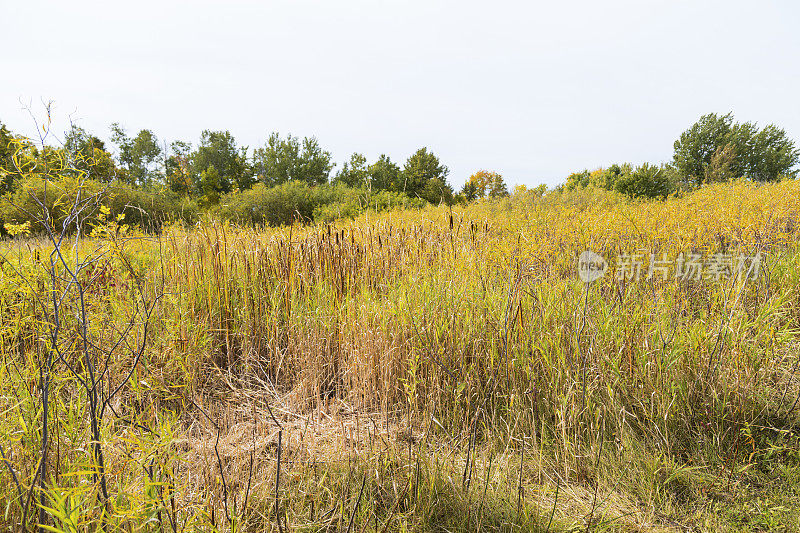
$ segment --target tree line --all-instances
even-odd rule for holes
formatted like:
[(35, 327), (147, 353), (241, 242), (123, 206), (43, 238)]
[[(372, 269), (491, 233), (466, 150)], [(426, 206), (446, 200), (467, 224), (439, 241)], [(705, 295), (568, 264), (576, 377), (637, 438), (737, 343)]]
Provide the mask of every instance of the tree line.
[(731, 113), (720, 115), (712, 113), (703, 116), (680, 136), (673, 144), (673, 158), (670, 163), (659, 165), (647, 163), (637, 166), (628, 163), (611, 165), (594, 171), (585, 170), (571, 174), (562, 187), (567, 190), (592, 186), (616, 191), (632, 197), (661, 198), (712, 183), (726, 182), (735, 179), (744, 179), (756, 182), (770, 182), (797, 178), (800, 152), (784, 130), (772, 124), (760, 128), (753, 122), (737, 123)]
[(96, 135), (74, 125), (66, 134), (61, 147), (37, 147), (11, 132), (0, 122), (0, 165), (4, 170), (0, 193), (10, 193), (20, 176), (12, 160), (12, 151), (21, 149), (19, 144), (13, 149), (9, 141), (16, 139), (22, 142), (23, 159), (64, 158), (75, 168), (86, 170), (90, 178), (103, 183), (117, 182), (141, 189), (159, 187), (165, 188), (177, 194), (197, 199), (204, 206), (216, 205), (222, 196), (231, 192), (248, 190), (258, 184), (271, 187), (294, 181), (301, 181), (313, 186), (327, 184), (396, 192), (433, 203), (452, 202), (455, 198), (452, 187), (446, 182), (450, 170), (425, 146), (409, 156), (402, 168), (385, 154), (369, 165), (364, 155), (355, 152), (335, 174), (331, 153), (321, 147), (316, 138), (288, 136), (272, 133), (263, 145), (252, 150), (240, 145), (229, 131), (204, 130), (196, 147), (185, 141), (163, 142), (148, 128), (131, 135), (118, 123), (111, 124), (110, 147)]
[[(92, 190), (109, 189), (108, 202), (121, 212), (128, 208), (128, 220), (143, 222), (145, 211), (159, 219), (181, 218), (190, 222), (206, 210), (233, 221), (282, 225), (298, 218), (327, 220), (343, 216), (354, 216), (366, 209), (388, 209), (399, 206), (418, 207), (422, 205), (464, 203), (484, 198), (500, 198), (510, 195), (502, 174), (484, 169), (471, 174), (457, 194), (448, 182), (449, 168), (425, 146), (408, 157), (402, 166), (385, 154), (370, 163), (364, 155), (356, 152), (335, 172), (331, 153), (323, 148), (315, 137), (298, 137), (271, 133), (264, 144), (252, 150), (239, 144), (229, 131), (204, 130), (196, 147), (185, 141), (163, 142), (148, 128), (132, 134), (117, 122), (110, 125), (110, 143), (74, 125), (58, 145), (35, 143), (14, 133), (0, 122), (0, 197), (0, 220), (16, 224), (26, 219), (25, 210), (35, 208), (31, 196), (44, 198), (57, 218), (59, 204), (78, 178)], [(737, 123), (731, 114), (711, 114), (704, 115), (675, 141), (672, 161), (665, 164), (614, 164), (604, 168), (571, 173), (556, 190), (596, 187), (613, 190), (632, 197), (662, 198), (707, 184), (741, 178), (761, 182), (796, 178), (800, 153), (784, 130), (772, 124), (762, 128), (751, 122)], [(539, 196), (547, 190), (544, 184), (533, 190)], [(50, 181), (57, 182), (48, 194), (45, 184)]]
[(239, 144), (229, 131), (204, 130), (197, 145), (184, 141), (164, 142), (148, 128), (131, 134), (119, 123), (111, 123), (109, 143), (74, 124), (59, 143), (36, 143), (12, 132), (0, 122), (0, 209), (0, 233), (5, 221), (15, 225), (29, 218), (27, 212), (38, 207), (37, 198), (42, 198), (56, 219), (61, 213), (59, 206), (75, 187), (78, 178), (85, 190), (106, 191), (104, 201), (118, 211), (128, 210), (127, 219), (142, 223), (142, 209), (158, 221), (178, 218), (191, 222), (204, 212), (239, 222), (274, 224), (290, 223), (295, 220), (324, 219), (356, 215), (366, 209), (386, 209), (465, 201), (463, 195), (455, 193), (447, 181), (449, 170), (431, 150), (424, 146), (408, 157), (402, 166), (385, 154), (370, 163), (363, 154), (354, 153), (337, 172), (331, 155), (313, 136), (302, 138), (271, 133), (264, 144), (252, 150)]

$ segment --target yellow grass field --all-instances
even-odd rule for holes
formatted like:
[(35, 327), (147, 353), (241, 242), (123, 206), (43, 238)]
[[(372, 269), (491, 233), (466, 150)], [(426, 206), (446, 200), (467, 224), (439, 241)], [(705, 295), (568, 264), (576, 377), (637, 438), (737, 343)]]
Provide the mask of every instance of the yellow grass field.
[[(45, 507), (49, 531), (724, 531), (800, 530), (800, 246), (800, 180), (764, 185), (739, 182), (711, 186), (663, 201), (636, 201), (595, 189), (537, 194), (520, 192), (509, 198), (459, 207), (368, 213), (332, 224), (253, 229), (205, 221), (192, 228), (168, 226), (157, 236), (108, 222), (84, 236), (69, 235), (60, 243), (41, 237), (0, 242), (0, 443), (4, 457), (0, 472), (0, 521), (8, 532), (34, 528)], [(610, 267), (602, 279), (584, 284), (578, 274), (578, 256), (588, 249), (604, 257)], [(706, 270), (689, 280), (666, 268), (648, 276), (652, 255), (668, 264), (694, 256)], [(639, 277), (623, 268), (641, 262)]]

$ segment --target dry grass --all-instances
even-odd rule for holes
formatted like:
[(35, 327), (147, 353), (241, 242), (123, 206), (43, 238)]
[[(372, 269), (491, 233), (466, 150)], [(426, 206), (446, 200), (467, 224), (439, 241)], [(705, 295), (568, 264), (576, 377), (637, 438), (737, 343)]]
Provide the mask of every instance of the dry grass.
[[(145, 357), (136, 364), (121, 348), (110, 361), (109, 384), (131, 377), (102, 420), (111, 501), (99, 502), (87, 442), (85, 396), (62, 364), (53, 366), (52, 440), (45, 503), (65, 497), (80, 518), (73, 529), (83, 531), (102, 523), (123, 530), (278, 530), (317, 530), (578, 530), (669, 531), (798, 528), (797, 377), (800, 183), (789, 182), (759, 187), (741, 183), (711, 187), (664, 202), (634, 202), (598, 191), (516, 198), (458, 208), (371, 214), (335, 225), (256, 230), (209, 223), (193, 229), (171, 228), (159, 236), (133, 235), (88, 239), (68, 253), (103, 255), (85, 281), (94, 342), (107, 348), (131, 316), (139, 336), (143, 326), (136, 289), (142, 287), (142, 301), (155, 302)], [(46, 343), (41, 334), (51, 318), (35, 302), (35, 293), (47, 286), (41, 259), (49, 250), (45, 241), (4, 242), (5, 262), (0, 285), (2, 355), (0, 440), (23, 489), (34, 482), (41, 428), (37, 366)], [(602, 280), (587, 287), (576, 278), (576, 255), (589, 248), (608, 257), (639, 249), (676, 256), (680, 251), (766, 253), (765, 268), (757, 281)], [(19, 528), (24, 510), (12, 481), (0, 489), (8, 530)], [(79, 361), (83, 348), (67, 341), (71, 360)], [(68, 521), (50, 514), (51, 526), (69, 530)], [(280, 430), (280, 483), (275, 493)]]

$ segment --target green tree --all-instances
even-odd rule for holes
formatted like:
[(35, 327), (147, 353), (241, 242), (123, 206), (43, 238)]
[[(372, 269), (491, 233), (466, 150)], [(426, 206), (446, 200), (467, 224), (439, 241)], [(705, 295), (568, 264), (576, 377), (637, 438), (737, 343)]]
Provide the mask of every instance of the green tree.
[(738, 177), (743, 177), (758, 181), (774, 181), (784, 177), (795, 177), (799, 171), (795, 168), (800, 160), (800, 153), (783, 130), (773, 125), (760, 129), (753, 123), (735, 123), (731, 113), (720, 115), (712, 113), (703, 116), (674, 142), (674, 165), (686, 181), (696, 186), (708, 181), (718, 181)]
[(264, 147), (256, 149), (253, 156), (253, 166), (259, 180), (268, 186), (272, 186), (295, 180), (301, 180), (311, 184), (326, 184), (333, 166), (331, 162), (331, 154), (321, 148), (316, 138), (305, 137), (301, 142), (299, 138), (288, 135), (286, 139), (282, 139), (278, 133), (273, 132)]
[(331, 154), (321, 148), (316, 138), (312, 137), (307, 137), (303, 139), (303, 148), (300, 157), (300, 172), (303, 179), (311, 184), (323, 184), (328, 182), (330, 173), (334, 166), (331, 162)]
[(489, 187), (489, 196), (492, 198), (499, 198), (508, 197), (509, 193), (505, 181), (499, 173), (493, 173), (494, 175)]
[(401, 182), (401, 168), (396, 164), (386, 155), (382, 154), (377, 160), (368, 167), (367, 171), (372, 190), (387, 190), (397, 192), (401, 190), (400, 186)]
[(300, 151), (300, 145), (298, 139), (289, 135), (285, 141), (277, 132), (273, 132), (269, 137), (264, 147), (255, 149), (253, 157), (253, 165), (260, 181), (269, 187), (299, 178), (298, 162)]
[(436, 177), (428, 180), (422, 190), (418, 192), (418, 197), (423, 199), (433, 204), (439, 204), (444, 203), (450, 206), (454, 201), (454, 196), (452, 188), (447, 183), (444, 179)]
[(223, 188), (220, 175), (213, 165), (201, 171), (198, 180), (198, 191), (201, 197), (200, 204), (204, 207), (218, 204)]
[(366, 163), (366, 157), (358, 153), (354, 153), (348, 162), (344, 163), (343, 167), (337, 174), (334, 181), (351, 187), (369, 187), (371, 183)]
[(646, 163), (631, 171), (631, 165), (624, 165), (620, 170), (616, 175), (613, 185), (614, 190), (632, 197), (659, 198), (665, 198), (675, 191), (675, 186), (667, 169)]
[(252, 172), (247, 163), (247, 147), (239, 149), (233, 136), (227, 131), (218, 131), (204, 130), (201, 135), (200, 144), (195, 152), (191, 154), (191, 169), (194, 175), (199, 176), (202, 172), (214, 167), (219, 178), (219, 193), (224, 194), (236, 187), (242, 190), (249, 189), (255, 182)]
[(166, 159), (165, 168), (166, 183), (170, 190), (179, 194), (186, 196), (190, 196), (198, 190), (196, 186), (191, 167), (191, 144), (184, 141), (175, 141), (170, 144), (170, 153)]
[(479, 187), (475, 182), (470, 179), (468, 179), (465, 183), (460, 193), (460, 194), (464, 201), (470, 202), (475, 200), (481, 197)]
[(626, 163), (622, 165), (616, 164), (612, 164), (606, 169), (602, 169), (588, 174), (588, 184), (597, 187), (609, 190), (614, 190), (616, 185), (619, 180), (621, 175), (625, 174), (629, 174), (633, 171), (631, 165)]
[(66, 156), (70, 159), (68, 167), (82, 173), (86, 177), (102, 182), (110, 182), (118, 176), (118, 172), (112, 156), (106, 149), (105, 143), (96, 136), (88, 133), (74, 124), (65, 137), (63, 146)]
[(424, 146), (407, 159), (402, 172), (402, 187), (400, 191), (411, 197), (419, 196), (433, 203), (438, 203), (449, 196), (452, 200), (452, 190), (446, 182), (446, 178), (449, 173), (449, 169), (441, 163), (437, 157)]
[(750, 149), (745, 152), (745, 165), (747, 169), (747, 176), (756, 181), (773, 181), (783, 178), (795, 178), (798, 173), (797, 165), (800, 160), (800, 150), (796, 149), (793, 141), (789, 139), (784, 130), (770, 124), (750, 136), (748, 145)]
[(620, 165), (614, 164), (605, 169), (599, 169), (592, 172), (586, 170), (574, 173), (569, 176), (564, 186), (565, 191), (589, 187), (595, 187), (619, 192), (631, 197), (664, 198), (675, 192), (677, 188), (677, 178), (675, 170), (668, 166), (657, 166), (646, 163), (636, 168), (628, 163)]
[(590, 185), (591, 177), (591, 173), (587, 170), (583, 170), (583, 171), (571, 173), (567, 178), (564, 187), (567, 190), (572, 190), (580, 188), (584, 188)]
[(91, 149), (98, 148), (105, 151), (106, 150), (104, 142), (97, 137), (88, 133), (82, 128), (76, 125), (72, 125), (70, 130), (65, 136), (63, 147), (70, 156), (82, 152), (89, 152), (90, 154)]
[(13, 159), (14, 153), (14, 144), (15, 137), (1, 121), (0, 124), (0, 195), (10, 192), (14, 186), (14, 182), (19, 178), (19, 174), (17, 173)]
[(119, 163), (126, 169), (123, 175), (124, 181), (132, 185), (139, 186), (147, 185), (160, 178), (156, 163), (160, 160), (162, 151), (159, 146), (157, 136), (150, 130), (140, 130), (136, 137), (130, 138), (122, 127), (117, 123), (112, 123), (111, 128), (112, 133), (111, 140), (117, 146)]

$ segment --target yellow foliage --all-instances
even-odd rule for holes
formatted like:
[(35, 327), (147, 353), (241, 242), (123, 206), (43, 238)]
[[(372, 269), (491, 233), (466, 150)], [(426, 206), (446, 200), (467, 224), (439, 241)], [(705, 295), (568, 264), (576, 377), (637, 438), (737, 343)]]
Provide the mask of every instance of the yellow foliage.
[(7, 233), (12, 236), (26, 235), (30, 234), (31, 225), (30, 220), (22, 223), (16, 224), (8, 222), (4, 223), (4, 227)]

